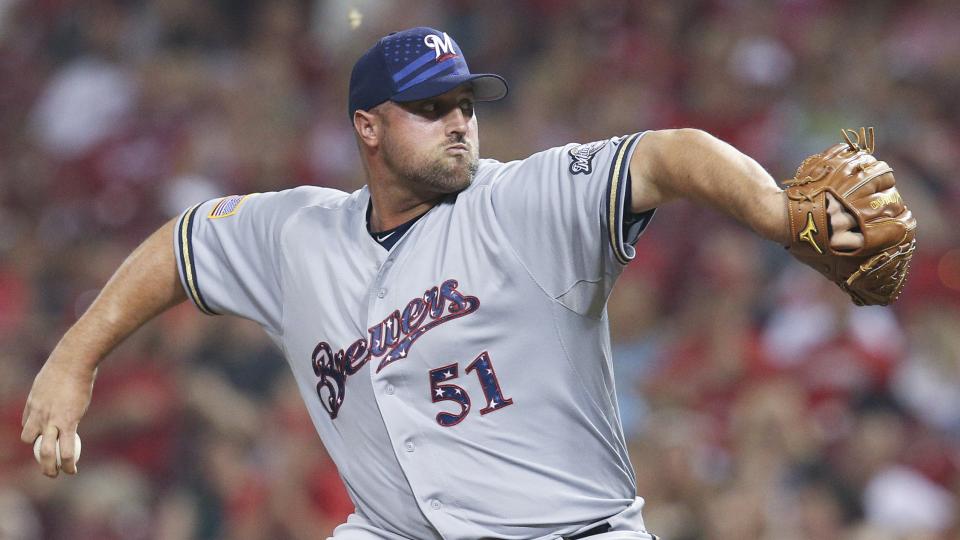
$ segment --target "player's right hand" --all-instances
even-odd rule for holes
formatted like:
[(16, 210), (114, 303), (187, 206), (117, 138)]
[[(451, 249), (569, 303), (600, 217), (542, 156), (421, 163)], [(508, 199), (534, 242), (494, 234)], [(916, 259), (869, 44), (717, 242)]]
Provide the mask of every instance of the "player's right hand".
[[(97, 368), (86, 368), (65, 355), (53, 352), (35, 379), (23, 411), (21, 441), (32, 446), (38, 435), (43, 435), (40, 451), (40, 467), (44, 475), (55, 478), (61, 470), (69, 474), (77, 474), (74, 443), (78, 422), (89, 407)], [(60, 445), (61, 465), (57, 466), (56, 452), (58, 440)]]

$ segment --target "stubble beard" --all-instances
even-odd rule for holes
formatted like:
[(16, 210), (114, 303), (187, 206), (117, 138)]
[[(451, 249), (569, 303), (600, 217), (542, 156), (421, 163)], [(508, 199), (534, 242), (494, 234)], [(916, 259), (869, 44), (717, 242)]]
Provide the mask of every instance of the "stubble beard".
[(445, 156), (422, 163), (416, 163), (393, 145), (391, 139), (384, 139), (383, 150), (384, 161), (391, 170), (404, 182), (421, 187), (433, 192), (448, 194), (459, 192), (469, 187), (478, 170), (478, 156), (471, 150), (460, 158), (451, 160)]

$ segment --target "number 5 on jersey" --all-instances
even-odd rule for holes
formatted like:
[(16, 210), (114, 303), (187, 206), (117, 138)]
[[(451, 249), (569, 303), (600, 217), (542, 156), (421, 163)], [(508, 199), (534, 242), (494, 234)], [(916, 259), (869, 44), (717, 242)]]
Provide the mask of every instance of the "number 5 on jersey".
[[(436, 415), (437, 423), (444, 427), (452, 427), (464, 419), (470, 411), (471, 401), (467, 392), (458, 385), (446, 383), (458, 377), (458, 364), (454, 363), (431, 370), (429, 374), (430, 380), (431, 398), (434, 403), (445, 401), (454, 401), (461, 407), (458, 413), (441, 412)], [(513, 404), (513, 400), (509, 398), (504, 398), (494, 369), (488, 353), (484, 351), (466, 367), (466, 373), (476, 371), (487, 405), (479, 411), (483, 415), (503, 408)]]

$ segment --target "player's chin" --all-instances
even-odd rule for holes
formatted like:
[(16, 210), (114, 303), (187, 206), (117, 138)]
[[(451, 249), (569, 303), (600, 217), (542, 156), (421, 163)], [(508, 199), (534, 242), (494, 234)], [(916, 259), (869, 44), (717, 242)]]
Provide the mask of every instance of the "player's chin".
[(433, 161), (427, 166), (410, 177), (417, 179), (418, 183), (436, 193), (449, 194), (457, 193), (469, 187), (477, 171), (478, 163), (475, 159), (453, 159), (448, 157)]
[(469, 187), (473, 180), (473, 176), (469, 174), (448, 175), (443, 181), (434, 184), (438, 191), (443, 193), (450, 194), (457, 193)]
[(453, 181), (452, 183), (457, 187), (456, 191), (459, 191), (470, 186), (477, 172), (478, 165), (476, 160), (468, 159), (464, 159), (453, 169), (451, 176)]
[(441, 183), (447, 187), (449, 193), (458, 192), (470, 186), (477, 170), (477, 161), (469, 156), (457, 156), (450, 160), (446, 160), (443, 176)]

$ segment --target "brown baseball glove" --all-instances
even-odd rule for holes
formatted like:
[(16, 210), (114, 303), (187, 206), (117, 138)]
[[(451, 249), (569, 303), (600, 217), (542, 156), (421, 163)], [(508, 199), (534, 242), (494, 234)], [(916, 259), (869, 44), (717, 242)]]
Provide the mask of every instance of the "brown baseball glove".
[[(897, 299), (902, 289), (916, 245), (916, 221), (895, 187), (895, 180), (891, 166), (874, 158), (875, 141), (873, 128), (841, 131), (845, 141), (807, 158), (802, 162), (793, 178), (784, 182), (788, 201), (790, 242), (786, 247), (797, 259), (820, 272), (850, 295), (856, 305), (886, 305)], [(863, 247), (850, 251), (841, 251), (831, 248), (826, 193), (830, 193), (857, 221), (853, 231), (863, 234)]]

